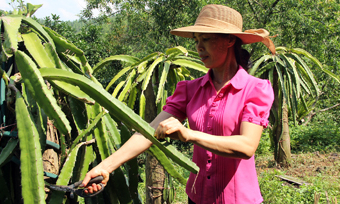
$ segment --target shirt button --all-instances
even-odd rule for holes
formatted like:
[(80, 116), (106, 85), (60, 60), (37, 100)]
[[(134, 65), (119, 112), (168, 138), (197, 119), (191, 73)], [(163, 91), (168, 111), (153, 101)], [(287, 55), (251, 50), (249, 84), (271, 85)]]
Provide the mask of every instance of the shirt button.
[(212, 129), (212, 127), (210, 126), (208, 126), (208, 130), (211, 131)]
[(218, 96), (220, 98), (224, 97), (223, 96), (223, 93), (219, 93)]
[(211, 113), (209, 115), (209, 117), (213, 118), (211, 117), (215, 116)]
[(212, 103), (212, 106), (215, 107), (217, 106), (217, 103), (213, 102), (215, 103)]
[(251, 118), (250, 116), (248, 119), (249, 122), (252, 122), (253, 120), (252, 116)]

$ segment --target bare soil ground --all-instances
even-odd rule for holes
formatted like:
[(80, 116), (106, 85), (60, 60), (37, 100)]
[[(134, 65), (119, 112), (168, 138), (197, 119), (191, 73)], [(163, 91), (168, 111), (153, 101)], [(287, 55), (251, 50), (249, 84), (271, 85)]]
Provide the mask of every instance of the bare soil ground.
[(273, 156), (263, 156), (256, 158), (256, 169), (259, 176), (263, 171), (268, 171), (276, 169), (279, 170), (284, 171), (286, 175), (298, 178), (304, 180), (308, 183), (309, 177), (314, 177), (322, 175), (329, 177), (329, 179), (339, 180), (340, 176), (340, 154), (338, 151), (337, 153), (321, 154), (318, 152), (302, 154), (292, 154), (292, 160), (290, 168), (281, 168), (280, 166), (276, 165)]

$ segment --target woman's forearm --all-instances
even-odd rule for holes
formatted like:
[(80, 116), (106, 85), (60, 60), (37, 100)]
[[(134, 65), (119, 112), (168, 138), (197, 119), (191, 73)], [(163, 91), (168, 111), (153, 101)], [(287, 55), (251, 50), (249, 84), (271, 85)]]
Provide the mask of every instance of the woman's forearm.
[(134, 133), (136, 134), (132, 135), (130, 139), (119, 149), (107, 158), (100, 163), (100, 167), (106, 170), (111, 173), (112, 172), (120, 166), (126, 162), (136, 157), (140, 154), (147, 150), (152, 144), (152, 142), (139, 133)]
[(158, 139), (162, 139), (168, 137), (185, 142), (191, 142), (207, 150), (219, 155), (227, 157), (242, 158), (247, 159), (253, 156), (256, 150), (259, 143), (263, 128), (262, 126), (253, 123), (245, 122), (241, 122), (240, 135), (224, 136), (216, 136), (208, 134), (203, 132), (197, 131), (192, 130), (184, 127), (178, 119), (171, 117), (167, 119), (162, 121), (156, 129), (155, 135)]
[[(93, 178), (100, 176), (104, 177), (102, 184), (106, 185), (109, 179), (110, 173), (111, 173), (118, 168), (124, 163), (139, 155), (151, 146), (152, 142), (147, 139), (142, 135), (138, 133), (136, 133), (119, 149), (110, 156), (104, 160), (99, 164), (93, 168), (86, 174), (82, 184), (82, 186), (87, 186), (88, 182)], [(97, 192), (102, 187), (93, 184), (92, 186), (88, 186), (88, 190), (84, 192), (89, 193)]]
[(193, 131), (194, 136), (194, 140), (191, 141), (192, 143), (197, 145), (217, 155), (223, 156), (226, 157), (239, 158), (246, 159), (250, 158), (253, 154), (253, 152), (251, 146), (246, 145), (246, 143), (242, 141), (245, 140), (244, 136), (239, 135), (227, 136), (215, 136), (204, 133), (197, 131)]
[(248, 159), (253, 156), (257, 148), (262, 132), (262, 127), (258, 125), (250, 123), (242, 123), (241, 128), (241, 135), (225, 136), (216, 136), (201, 132), (197, 131), (189, 130), (190, 138), (189, 142), (191, 142), (215, 154), (222, 156), (236, 158)]

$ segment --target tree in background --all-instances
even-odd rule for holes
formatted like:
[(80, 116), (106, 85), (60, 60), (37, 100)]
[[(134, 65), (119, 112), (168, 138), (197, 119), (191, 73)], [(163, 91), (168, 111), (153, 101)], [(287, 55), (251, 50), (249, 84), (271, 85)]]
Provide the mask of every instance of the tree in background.
[[(244, 27), (247, 29), (253, 27), (262, 27), (270, 31), (274, 35), (278, 36), (272, 39), (276, 45), (283, 46), (289, 48), (301, 48), (307, 51), (321, 62), (324, 70), (329, 70), (336, 75), (339, 75), (339, 71), (340, 63), (338, 59), (340, 58), (340, 45), (339, 41), (340, 29), (340, 5), (338, 1), (324, 1), (314, 0), (310, 1), (304, 0), (300, 1), (284, 0), (265, 0), (261, 1), (248, 0), (244, 1), (234, 1), (228, 2), (228, 5), (240, 11), (245, 20)], [(310, 113), (303, 121), (309, 122), (316, 114), (327, 110), (329, 114), (328, 116), (334, 118), (335, 121), (340, 122), (336, 115), (339, 115), (339, 102), (337, 96), (332, 93), (339, 91), (340, 86), (334, 79), (329, 77), (326, 73), (321, 71), (315, 63), (310, 67), (320, 85), (320, 93)], [(250, 49), (253, 54), (253, 59), (259, 59), (263, 52), (258, 48), (263, 46), (262, 45), (251, 45)]]
[(275, 55), (269, 54), (263, 56), (255, 62), (254, 66), (250, 69), (250, 74), (259, 77), (269, 79), (273, 87), (275, 97), (273, 105), (271, 109), (271, 114), (269, 119), (271, 124), (270, 131), (273, 147), (274, 145), (274, 157), (277, 163), (286, 167), (290, 166), (291, 154), (289, 128), (289, 118), (293, 121), (296, 126), (298, 119), (303, 117), (311, 111), (310, 101), (314, 102), (320, 96), (320, 90), (314, 75), (310, 68), (311, 65), (316, 65), (319, 69), (335, 79), (339, 82), (338, 77), (329, 71), (325, 70), (320, 62), (314, 57), (303, 49), (289, 49), (282, 47), (277, 47)]
[[(302, 55), (300, 60), (293, 59), (291, 64), (285, 62), (285, 69), (290, 69), (294, 66), (298, 66), (301, 61), (305, 62), (303, 67), (309, 66), (309, 68), (313, 74), (309, 76), (318, 82), (320, 89), (312, 95), (305, 95), (299, 98), (296, 93), (292, 95), (288, 89), (284, 91), (287, 87), (286, 82), (281, 82), (281, 85), (273, 84), (276, 91), (276, 102), (273, 107), (277, 109), (275, 113), (286, 114), (282, 125), (276, 126), (278, 129), (272, 131), (275, 135), (272, 136), (276, 162), (286, 164), (289, 159), (290, 151), (289, 138), (288, 117), (293, 121), (299, 120), (299, 122), (307, 124), (316, 113), (321, 112), (335, 108), (340, 105), (336, 96), (333, 95), (334, 91), (340, 89), (336, 75), (340, 75), (338, 68), (340, 64), (337, 59), (339, 56), (340, 44), (338, 38), (340, 30), (340, 22), (337, 20), (340, 16), (339, 9), (340, 4), (335, 1), (298, 1), (280, 0), (258, 1), (246, 0), (243, 5), (235, 2), (231, 2), (242, 14), (246, 20), (244, 26), (248, 28), (254, 27), (264, 27), (272, 33), (278, 35), (273, 40), (276, 45), (285, 46), (288, 48), (285, 52), (279, 54), (287, 55), (288, 58), (293, 55)], [(264, 58), (258, 48), (259, 44), (250, 46), (254, 59), (260, 60)], [(287, 78), (280, 79), (277, 75), (276, 80), (285, 80), (289, 81), (304, 78), (302, 77), (287, 77), (288, 75), (294, 75), (298, 72), (282, 72), (281, 74)], [(277, 102), (278, 96), (282, 99), (286, 98), (285, 102), (287, 107)], [(334, 109), (334, 116), (330, 113), (330, 117), (334, 117), (339, 114), (339, 109)], [(290, 86), (303, 85), (290, 82)], [(296, 108), (289, 101), (294, 99)], [(277, 60), (272, 60), (277, 64), (276, 69), (279, 65)], [(304, 102), (297, 103), (301, 98)], [(299, 111), (294, 111), (296, 110), (299, 103)], [(279, 92), (277, 88), (281, 89), (281, 96)], [(283, 107), (284, 112), (278, 110)], [(271, 117), (271, 122), (275, 121), (273, 117)], [(286, 97), (284, 92), (288, 93), (288, 97)], [(294, 49), (298, 47), (304, 50)], [(275, 73), (280, 73), (278, 69)], [(286, 162), (284, 158), (289, 158)], [(299, 89), (295, 88), (295, 92)]]

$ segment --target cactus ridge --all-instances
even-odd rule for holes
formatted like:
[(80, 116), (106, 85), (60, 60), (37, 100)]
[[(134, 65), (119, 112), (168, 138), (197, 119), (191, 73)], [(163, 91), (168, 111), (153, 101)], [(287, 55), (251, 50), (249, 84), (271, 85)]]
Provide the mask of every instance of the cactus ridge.
[(71, 128), (69, 122), (66, 118), (66, 116), (58, 105), (56, 100), (42, 78), (38, 69), (35, 64), (30, 57), (27, 56), (24, 52), (20, 51), (16, 51), (15, 55), (15, 59), (18, 68), (23, 78), (23, 80), (29, 91), (42, 109), (45, 111), (46, 115), (55, 120), (55, 126), (64, 134), (70, 134)]
[(47, 79), (56, 79), (66, 81), (73, 84), (77, 85), (83, 90), (91, 97), (95, 99), (99, 104), (108, 110), (113, 117), (118, 118), (128, 126), (132, 127), (142, 134), (151, 141), (169, 157), (173, 159), (177, 163), (190, 171), (194, 173), (198, 173), (198, 167), (188, 158), (174, 148), (169, 145), (166, 147), (161, 144), (153, 135), (155, 130), (145, 121), (143, 120), (124, 104), (109, 94), (104, 89), (85, 77), (77, 74), (61, 70), (51, 69), (45, 68), (40, 70), (42, 76)]
[(19, 92), (17, 92), (16, 97), (16, 105), (15, 103), (17, 122), (18, 131), (18, 135), (20, 142), (20, 148), (21, 152), (20, 156), (21, 168), (22, 180), (21, 178), (22, 186), (22, 195), (26, 203), (45, 203), (44, 179), (43, 176), (43, 164), (40, 144), (39, 139), (39, 135), (31, 116), (27, 109), (27, 107), (24, 100)]

